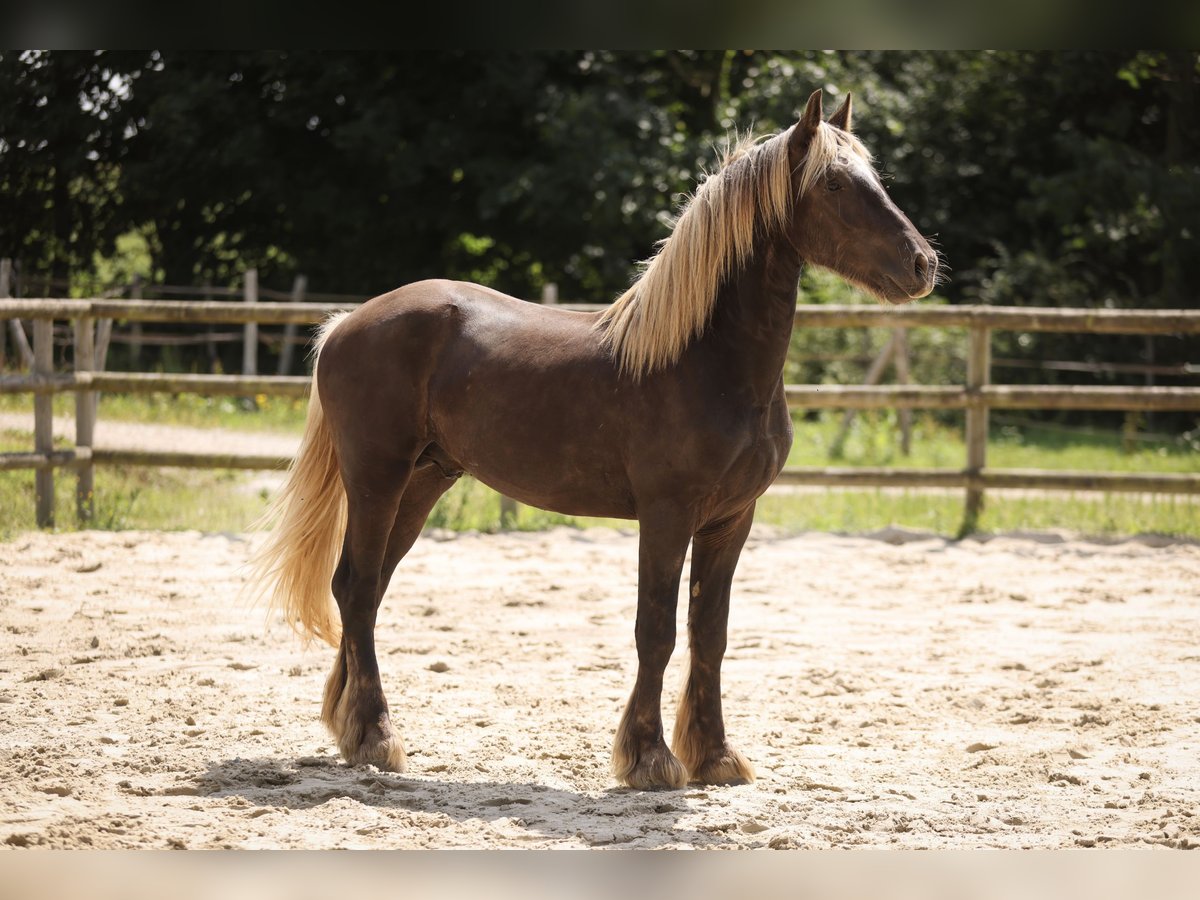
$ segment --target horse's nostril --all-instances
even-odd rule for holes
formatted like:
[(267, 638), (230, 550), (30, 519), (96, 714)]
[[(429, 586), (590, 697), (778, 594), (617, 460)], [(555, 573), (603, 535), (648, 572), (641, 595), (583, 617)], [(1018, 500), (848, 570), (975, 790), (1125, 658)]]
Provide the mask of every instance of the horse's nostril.
[(922, 279), (926, 278), (930, 265), (928, 257), (922, 252), (918, 251), (915, 255), (914, 265), (916, 276)]

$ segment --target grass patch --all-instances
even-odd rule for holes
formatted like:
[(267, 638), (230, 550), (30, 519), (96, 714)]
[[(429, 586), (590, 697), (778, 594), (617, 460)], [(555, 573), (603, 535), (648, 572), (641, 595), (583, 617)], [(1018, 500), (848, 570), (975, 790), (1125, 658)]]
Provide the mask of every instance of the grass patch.
[[(992, 491), (986, 494), (985, 507), (976, 529), (981, 532), (1068, 530), (1088, 536), (1105, 537), (1151, 533), (1200, 539), (1200, 500), (1194, 497), (1170, 495), (1144, 495), (1049, 492), (1038, 495)], [(896, 489), (858, 489), (818, 488), (772, 491), (759, 500), (755, 521), (782, 527), (790, 531), (811, 530), (860, 534), (888, 527), (927, 531), (946, 536), (956, 535), (962, 522), (964, 504), (963, 491), (923, 491)]]
[[(265, 493), (255, 487), (255, 476), (246, 472), (96, 467), (96, 528), (115, 529), (242, 531), (265, 509)], [(1136, 440), (1120, 433), (1069, 429), (993, 414), (988, 456), (989, 467), (1181, 473), (1200, 472), (1200, 431), (1156, 440)], [(1066, 529), (1100, 537), (1150, 532), (1200, 538), (1200, 498), (1185, 496), (991, 491), (978, 526), (983, 531)], [(896, 411), (868, 411), (858, 415), (839, 448), (835, 440), (843, 418), (839, 411), (824, 411), (811, 418), (797, 417), (789, 466), (890, 466), (960, 469), (966, 460), (960, 418), (915, 412), (911, 454), (901, 454)], [(962, 524), (963, 492), (884, 489), (794, 489), (774, 491), (760, 500), (757, 520), (793, 531), (814, 530), (861, 533), (892, 525), (953, 536)], [(257, 408), (248, 408), (236, 399), (163, 395), (104, 395), (101, 416), (111, 420), (298, 433), (302, 428), (307, 401), (263, 397)], [(466, 477), (440, 500), (430, 517), (429, 527), (492, 532), (500, 528), (499, 495)], [(0, 472), (0, 538), (34, 527), (33, 471)], [(568, 516), (519, 505), (513, 529), (537, 530), (555, 526), (636, 528), (636, 522)], [(61, 470), (56, 478), (58, 528), (74, 528), (74, 476)], [(0, 451), (30, 451), (33, 440), (27, 435), (0, 436)], [(29, 410), (30, 397), (0, 396), (0, 410)], [(55, 397), (56, 413), (73, 413), (73, 397)]]
[[(266, 509), (266, 490), (255, 488), (252, 476), (240, 471), (96, 467), (94, 528), (109, 530), (197, 530), (209, 532), (242, 532)], [(1200, 539), (1200, 499), (1184, 496), (1069, 493), (1057, 492), (1035, 495), (989, 491), (978, 529), (986, 532), (1063, 529), (1099, 537), (1154, 533)], [(954, 535), (962, 523), (963, 499), (961, 491), (814, 488), (773, 490), (758, 501), (757, 521), (792, 531), (867, 532), (890, 526)], [(500, 495), (472, 479), (464, 478), (439, 501), (428, 521), (428, 526), (459, 531), (493, 532), (500, 529)], [(33, 471), (0, 472), (0, 540), (35, 528)], [(520, 505), (512, 529), (532, 532), (560, 525), (581, 528), (602, 526), (635, 531), (636, 521), (569, 516)], [(57, 529), (75, 529), (74, 475), (60, 470), (55, 478)]]
[[(1200, 539), (1200, 498), (1171, 495), (1138, 495), (1058, 492), (1035, 495), (995, 491), (989, 492), (978, 528), (981, 532), (1068, 530), (1099, 537), (1152, 533)], [(782, 528), (788, 532), (813, 531), (864, 533), (891, 526), (954, 536), (961, 526), (964, 504), (962, 491), (803, 488), (771, 491), (757, 502), (756, 521)], [(500, 495), (473, 479), (465, 477), (435, 505), (428, 522), (428, 527), (493, 532), (500, 528)], [(637, 521), (562, 515), (521, 505), (512, 529), (532, 532), (559, 525), (581, 528), (603, 526), (623, 530), (637, 530)]]
[[(266, 508), (263, 494), (253, 488), (252, 477), (241, 471), (97, 466), (94, 475), (94, 519), (91, 527), (103, 530), (158, 530), (243, 531)], [(36, 529), (34, 470), (0, 472), (0, 539), (7, 539), (20, 532)], [(55, 509), (57, 530), (76, 530), (75, 473), (58, 469), (55, 474)], [(29, 441), (0, 437), (0, 452), (29, 451)]]
[[(1134, 438), (1117, 432), (1069, 428), (992, 414), (987, 455), (989, 468), (1038, 468), (1062, 470), (1163, 473), (1200, 473), (1200, 431), (1159, 439)], [(962, 415), (945, 418), (914, 412), (909, 456), (901, 452), (898, 416), (894, 410), (871, 410), (856, 415), (840, 447), (837, 440), (843, 417), (841, 411), (822, 411), (816, 418), (794, 420), (795, 438), (787, 464), (794, 466), (891, 466), (921, 468), (963, 468), (966, 456)]]

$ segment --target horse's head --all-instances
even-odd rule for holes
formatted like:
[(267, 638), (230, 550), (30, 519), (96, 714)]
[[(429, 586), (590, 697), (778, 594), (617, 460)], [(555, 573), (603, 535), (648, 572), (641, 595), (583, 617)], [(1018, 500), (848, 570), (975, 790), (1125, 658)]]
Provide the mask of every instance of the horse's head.
[(812, 93), (803, 114), (788, 136), (788, 151), (796, 199), (789, 233), (793, 246), (807, 262), (827, 268), (885, 300), (896, 304), (928, 295), (934, 287), (938, 269), (938, 255), (887, 194), (862, 144), (850, 134), (851, 106), (850, 95), (828, 122), (823, 122), (821, 90)]

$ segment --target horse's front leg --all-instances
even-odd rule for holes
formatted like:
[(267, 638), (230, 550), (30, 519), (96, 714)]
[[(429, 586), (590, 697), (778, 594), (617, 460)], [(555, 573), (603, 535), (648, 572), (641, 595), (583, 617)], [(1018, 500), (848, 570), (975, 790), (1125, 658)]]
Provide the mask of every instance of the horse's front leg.
[(754, 503), (739, 515), (699, 530), (693, 538), (688, 628), (690, 651), (690, 668), (677, 713), (672, 744), (675, 754), (688, 770), (691, 781), (716, 784), (750, 783), (754, 780), (753, 767), (726, 740), (721, 701), (720, 668), (725, 651), (731, 584), (736, 565), (753, 520)]
[(613, 769), (618, 780), (632, 787), (642, 789), (681, 788), (687, 784), (687, 771), (666, 746), (661, 719), (661, 697), (664, 671), (675, 646), (675, 620), (679, 582), (691, 528), (682, 511), (659, 510), (640, 516), (638, 601), (635, 634), (638, 657), (638, 670), (634, 688), (618, 728), (613, 749)]

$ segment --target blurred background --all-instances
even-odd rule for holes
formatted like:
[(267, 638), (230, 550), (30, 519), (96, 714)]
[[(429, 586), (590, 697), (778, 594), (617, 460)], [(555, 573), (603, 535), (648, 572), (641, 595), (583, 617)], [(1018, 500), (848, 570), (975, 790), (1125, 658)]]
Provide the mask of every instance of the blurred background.
[[(812, 89), (823, 88), (829, 111), (852, 91), (856, 127), (897, 203), (942, 250), (951, 278), (925, 303), (1151, 309), (1200, 307), (1200, 53), (1193, 51), (474, 51), (398, 52), (3, 51), (0, 55), (0, 258), (11, 260), (9, 287), (15, 297), (241, 297), (246, 271), (254, 269), (265, 299), (360, 300), (427, 276), (467, 279), (535, 301), (553, 284), (559, 302), (607, 303), (621, 293), (717, 154), (713, 147), (733, 132), (769, 133), (790, 125)], [(991, 414), (989, 458), (995, 465), (1080, 470), (1195, 472), (1200, 435), (1194, 411), (1033, 410)], [(1194, 336), (997, 330), (992, 336), (992, 381), (1011, 384), (1195, 386), (1200, 367)], [(939, 467), (962, 460), (961, 412), (876, 410), (852, 417), (831, 411), (796, 414), (799, 438), (790, 463)], [(785, 381), (802, 384), (863, 383), (887, 354), (890, 329), (796, 329)], [(139, 328), (114, 334), (108, 367), (209, 372), (237, 371), (242, 353), (240, 334), (142, 336)], [(916, 327), (906, 340), (903, 378), (921, 384), (962, 384), (967, 374), (966, 344), (955, 331)], [(106, 417), (137, 416), (214, 423), (200, 413), (246, 411), (227, 400), (161, 396), (149, 412), (124, 410), (106, 396)], [(834, 276), (810, 270), (801, 281), (800, 304), (870, 302)], [(284, 349), (305, 337), (272, 338), (263, 331), (260, 371), (302, 372), (304, 353)], [(265, 398), (250, 409), (265, 423), (296, 429), (303, 410), (295, 401)], [(1195, 504), (1185, 497), (1150, 528), (1200, 534)], [(1144, 502), (1130, 510), (1084, 516), (1088, 530), (1137, 530)], [(952, 530), (926, 500), (888, 513), (892, 520)], [(842, 510), (813, 527), (855, 527), (863, 512)], [(1004, 522), (1054, 523), (1025, 509)]]
[[(311, 291), (370, 296), (427, 276), (464, 278), (532, 299), (553, 282), (562, 301), (607, 303), (628, 285), (635, 264), (668, 234), (672, 213), (715, 158), (713, 146), (736, 129), (767, 133), (789, 126), (811, 89), (825, 88), (829, 105), (851, 90), (857, 102), (856, 130), (874, 153), (895, 200), (923, 232), (935, 236), (952, 271), (940, 294), (947, 303), (1146, 307), (1195, 307), (1200, 273), (1200, 105), (1197, 52), (695, 51), (672, 52), (482, 51), (368, 52), (23, 51), (0, 55), (0, 256), (13, 259), (24, 296), (93, 295), (134, 277), (166, 284), (232, 286), (253, 266), (263, 284), (285, 288), (302, 272)], [(1042, 334), (997, 350), (1000, 356), (1088, 354), (1084, 337)], [(845, 291), (814, 273), (806, 282), (802, 303), (846, 298)], [(1109, 362), (1149, 362), (1144, 339), (1130, 337)], [(1153, 363), (1185, 363), (1164, 346)]]
[(135, 273), (167, 283), (231, 283), (253, 265), (264, 282), (285, 282), (302, 270), (313, 288), (371, 295), (428, 275), (469, 278), (527, 297), (552, 280), (566, 299), (605, 303), (628, 284), (632, 264), (667, 234), (672, 210), (713, 159), (712, 145), (735, 129), (769, 132), (788, 126), (812, 88), (825, 88), (829, 105), (851, 90), (859, 104), (856, 129), (875, 154), (897, 202), (923, 231), (936, 235), (954, 271), (943, 295), (951, 303), (1183, 306), (1193, 304), (1200, 267), (1200, 105), (1196, 51), (956, 52), (934, 51), (771, 52), (759, 51), (609, 52), (544, 51), (316, 52), (23, 52), (0, 55), (0, 255), (18, 260), (28, 289), (44, 278), (70, 279), (72, 292), (88, 293)]

